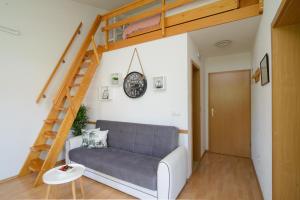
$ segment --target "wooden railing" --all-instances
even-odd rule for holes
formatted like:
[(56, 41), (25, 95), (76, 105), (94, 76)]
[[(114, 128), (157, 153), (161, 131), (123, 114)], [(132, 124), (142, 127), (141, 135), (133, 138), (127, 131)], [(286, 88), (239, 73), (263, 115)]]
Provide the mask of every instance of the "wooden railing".
[(99, 62), (99, 58), (98, 53), (95, 42), (94, 37), (100, 25), (102, 18), (99, 14), (93, 23), (91, 28), (88, 33), (81, 47), (72, 63), (69, 71), (66, 77), (62, 83), (53, 101), (54, 105), (55, 105), (62, 100), (60, 99), (65, 98), (65, 97), (67, 93), (68, 89), (72, 83), (73, 79), (78, 71), (82, 63), (88, 49), (91, 44), (92, 44), (94, 52), (96, 57), (96, 61)]
[(160, 27), (162, 31), (162, 35), (165, 35), (166, 20), (166, 12), (170, 10), (184, 5), (192, 2), (195, 0), (177, 0), (173, 2), (169, 3), (165, 3), (165, 0), (161, 0), (160, 7), (157, 7), (149, 9), (148, 10), (136, 15), (128, 17), (124, 19), (114, 23), (110, 24), (108, 23), (111, 18), (115, 17), (128, 12), (142, 7), (150, 4), (157, 1), (158, 0), (138, 0), (131, 3), (121, 7), (104, 15), (103, 19), (105, 22), (105, 27), (103, 27), (102, 31), (105, 32), (105, 42), (106, 42), (105, 46), (108, 47), (108, 39), (109, 31), (125, 25), (139, 21), (146, 18), (160, 14), (161, 16), (161, 20)]
[[(135, 1), (110, 12), (103, 16), (104, 26), (102, 29), (105, 39), (105, 51), (108, 51), (125, 47), (149, 41), (180, 34), (235, 21), (244, 19), (262, 14), (263, 8), (263, 0), (218, 0), (207, 3), (194, 0), (176, 0), (169, 2), (166, 0), (135, 0)], [(123, 39), (114, 37), (112, 41), (110, 40), (109, 35), (110, 31), (116, 31), (121, 27), (125, 27), (140, 21), (157, 15), (160, 16), (160, 23), (134, 31), (131, 33), (126, 33), (126, 39)], [(114, 17), (121, 18), (116, 21)], [(180, 9), (173, 10), (178, 7)]]
[(36, 101), (36, 103), (39, 103), (42, 98), (46, 98), (46, 94), (45, 94), (50, 84), (58, 70), (62, 64), (63, 63), (65, 63), (65, 57), (73, 43), (77, 35), (80, 34), (80, 30), (82, 26), (82, 22), (80, 22), (80, 23), (76, 29), (68, 44), (65, 49), (58, 62), (52, 72), (50, 76), (44, 86), (37, 98)]

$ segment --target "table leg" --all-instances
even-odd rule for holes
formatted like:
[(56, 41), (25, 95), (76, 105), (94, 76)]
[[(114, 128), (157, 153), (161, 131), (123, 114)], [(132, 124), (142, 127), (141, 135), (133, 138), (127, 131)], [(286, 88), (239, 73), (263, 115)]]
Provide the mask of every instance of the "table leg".
[(72, 181), (72, 189), (73, 199), (76, 199), (76, 192), (75, 185), (75, 181)]
[(86, 198), (85, 197), (83, 186), (83, 185), (82, 181), (83, 183), (82, 178), (79, 179), (81, 191), (82, 195), (82, 199)]
[(49, 197), (51, 186), (49, 185), (48, 184), (46, 194), (46, 198), (44, 199), (49, 199)]

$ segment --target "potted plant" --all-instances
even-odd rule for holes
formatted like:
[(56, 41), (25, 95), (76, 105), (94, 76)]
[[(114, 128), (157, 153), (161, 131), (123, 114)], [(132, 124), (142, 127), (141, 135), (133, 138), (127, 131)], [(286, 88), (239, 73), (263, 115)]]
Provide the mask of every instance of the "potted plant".
[(118, 73), (113, 73), (111, 76), (111, 84), (117, 86), (120, 84), (120, 74)]
[(88, 120), (87, 111), (87, 107), (85, 105), (81, 105), (79, 109), (76, 117), (73, 123), (72, 128), (73, 135), (76, 136), (82, 135), (82, 129), (83, 129), (87, 126)]

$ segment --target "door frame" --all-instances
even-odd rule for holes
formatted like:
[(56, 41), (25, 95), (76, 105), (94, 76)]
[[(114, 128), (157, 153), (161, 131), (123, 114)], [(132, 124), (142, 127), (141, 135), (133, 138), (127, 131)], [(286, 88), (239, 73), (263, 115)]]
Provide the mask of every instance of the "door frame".
[(299, 58), (300, 50), (299, 45), (300, 41), (299, 37), (300, 27), (300, 14), (296, 11), (299, 6), (299, 1), (293, 0), (283, 0), (272, 23), (272, 98), (272, 192), (272, 196), (274, 200), (285, 199), (294, 199), (299, 198), (300, 193), (299, 186), (299, 182), (300, 176), (299, 172), (300, 164), (300, 159), (299, 157), (300, 149), (297, 144), (300, 139), (299, 133), (300, 129), (298, 125), (299, 121), (299, 110), (298, 91), (300, 90), (298, 77), (294, 75), (299, 74)]
[(200, 162), (202, 157), (201, 153), (202, 141), (202, 130), (201, 132), (202, 127), (201, 124), (202, 126), (201, 103), (201, 69), (199, 65), (195, 62), (192, 59), (191, 61), (191, 113), (192, 132), (191, 139), (191, 152), (192, 170), (193, 172), (194, 156), (194, 135), (195, 137), (193, 126), (194, 128), (194, 119), (195, 117), (193, 113), (193, 108), (195, 107), (193, 97), (194, 99), (194, 79), (195, 73), (197, 73), (196, 76), (198, 76), (199, 82), (199, 88), (198, 93), (199, 91), (198, 99), (199, 97), (198, 105), (199, 109), (198, 118), (200, 118), (196, 121), (199, 121), (199, 139), (198, 143), (199, 147), (199, 158), (197, 158), (198, 165)]
[[(209, 80), (210, 74), (223, 73), (239, 72), (244, 71), (249, 71), (251, 75), (251, 69), (238, 69), (236, 70), (221, 71), (217, 72), (209, 72), (207, 76), (208, 84), (207, 88), (208, 92), (208, 96), (207, 98), (208, 102), (207, 106), (207, 113), (209, 114), (205, 116), (207, 116), (208, 124), (208, 135), (207, 133), (208, 139), (208, 152), (212, 152), (210, 151), (211, 147), (211, 128), (210, 111), (211, 106), (210, 97), (210, 78)], [(251, 121), (251, 98), (250, 101), (250, 135), (250, 158), (251, 156), (251, 151), (252, 147), (251, 140)], [(250, 99), (251, 97), (251, 83), (250, 81)], [(250, 80), (251, 82), (251, 78), (250, 76)], [(239, 157), (241, 156), (236, 156)]]

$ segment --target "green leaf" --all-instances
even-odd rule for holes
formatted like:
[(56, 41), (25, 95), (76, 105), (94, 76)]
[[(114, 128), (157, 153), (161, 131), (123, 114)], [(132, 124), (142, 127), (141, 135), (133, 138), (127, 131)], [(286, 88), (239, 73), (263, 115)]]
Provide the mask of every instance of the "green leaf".
[(75, 136), (77, 136), (82, 135), (82, 131), (81, 130), (85, 128), (87, 126), (88, 120), (87, 111), (87, 107), (85, 105), (81, 105), (79, 109), (76, 117), (74, 121), (72, 127), (74, 137)]

